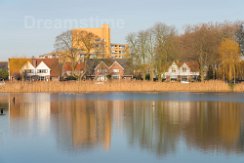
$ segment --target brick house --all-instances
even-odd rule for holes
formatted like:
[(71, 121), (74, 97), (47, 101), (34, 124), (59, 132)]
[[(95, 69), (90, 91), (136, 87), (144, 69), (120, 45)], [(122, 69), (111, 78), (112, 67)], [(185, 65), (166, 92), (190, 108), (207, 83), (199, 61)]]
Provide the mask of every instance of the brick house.
[(114, 63), (109, 67), (109, 74), (110, 74), (112, 79), (119, 79), (123, 78), (125, 73), (124, 70), (125, 68), (120, 65), (117, 61), (112, 62)]
[(129, 67), (130, 67), (129, 61), (120, 59), (120, 60), (102, 59), (95, 59), (93, 60), (89, 60), (87, 64), (87, 68), (86, 77), (88, 79), (95, 79), (97, 78), (106, 76), (107, 77), (111, 77), (111, 79), (118, 79), (133, 78), (132, 72), (131, 71)]

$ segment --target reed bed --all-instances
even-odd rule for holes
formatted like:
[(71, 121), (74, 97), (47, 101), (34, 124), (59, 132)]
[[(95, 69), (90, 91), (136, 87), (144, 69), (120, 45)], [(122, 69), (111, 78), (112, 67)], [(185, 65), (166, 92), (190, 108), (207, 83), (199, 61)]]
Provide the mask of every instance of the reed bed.
[(77, 93), (92, 92), (244, 92), (244, 84), (237, 85), (233, 88), (226, 83), (222, 81), (216, 81), (198, 82), (186, 84), (181, 83), (177, 82), (161, 82), (139, 81), (113, 81), (102, 83), (91, 81), (82, 81), (62, 82), (51, 82), (8, 82), (3, 86), (0, 87), (0, 92), (5, 93), (15, 93), (48, 92), (52, 93), (61, 92), (73, 92)]
[(241, 84), (237, 84), (234, 88), (234, 90), (233, 88), (234, 92), (244, 92), (244, 83), (239, 83)]

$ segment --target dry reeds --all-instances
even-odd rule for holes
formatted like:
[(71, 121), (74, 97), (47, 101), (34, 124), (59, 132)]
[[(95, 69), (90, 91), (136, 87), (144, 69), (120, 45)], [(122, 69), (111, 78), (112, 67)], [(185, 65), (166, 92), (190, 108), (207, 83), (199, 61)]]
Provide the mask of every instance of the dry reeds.
[(226, 83), (222, 81), (215, 81), (199, 82), (184, 84), (177, 82), (161, 82), (139, 81), (112, 81), (103, 83), (99, 83), (92, 81), (84, 81), (80, 82), (76, 81), (68, 82), (56, 82), (8, 82), (0, 88), (0, 92), (5, 93), (14, 93), (47, 92), (53, 93), (58, 92), (77, 92), (75, 93), (84, 92), (233, 92), (231, 91), (238, 92), (244, 92), (244, 84), (236, 85), (233, 89)]

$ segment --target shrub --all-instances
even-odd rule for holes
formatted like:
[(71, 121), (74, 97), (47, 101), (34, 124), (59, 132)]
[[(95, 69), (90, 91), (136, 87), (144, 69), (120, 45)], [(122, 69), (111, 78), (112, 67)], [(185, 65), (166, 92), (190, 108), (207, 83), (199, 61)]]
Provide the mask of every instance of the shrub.
[(9, 75), (7, 70), (0, 69), (0, 79), (8, 80)]

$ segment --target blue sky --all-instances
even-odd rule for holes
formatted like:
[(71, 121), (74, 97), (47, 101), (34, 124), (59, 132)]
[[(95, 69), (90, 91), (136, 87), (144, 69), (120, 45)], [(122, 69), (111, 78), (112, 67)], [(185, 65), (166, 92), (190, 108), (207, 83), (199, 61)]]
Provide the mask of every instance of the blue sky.
[[(6, 60), (10, 57), (34, 56), (54, 50), (53, 45), (56, 36), (62, 32), (66, 31), (69, 27), (63, 25), (65, 20), (71, 20), (82, 21), (83, 25), (75, 24), (71, 27), (80, 27), (84, 26), (97, 27), (108, 19), (111, 24), (112, 31), (111, 36), (113, 42), (118, 42), (125, 43), (125, 38), (128, 33), (145, 29), (152, 26), (159, 21), (169, 25), (173, 25), (181, 32), (187, 24), (194, 24), (206, 22), (216, 22), (244, 20), (244, 0), (167, 0), (125, 0), (121, 1), (107, 0), (40, 0), (36, 1), (32, 0), (0, 0), (0, 60)], [(57, 25), (57, 22), (62, 23)], [(45, 23), (49, 23), (47, 26)]]

